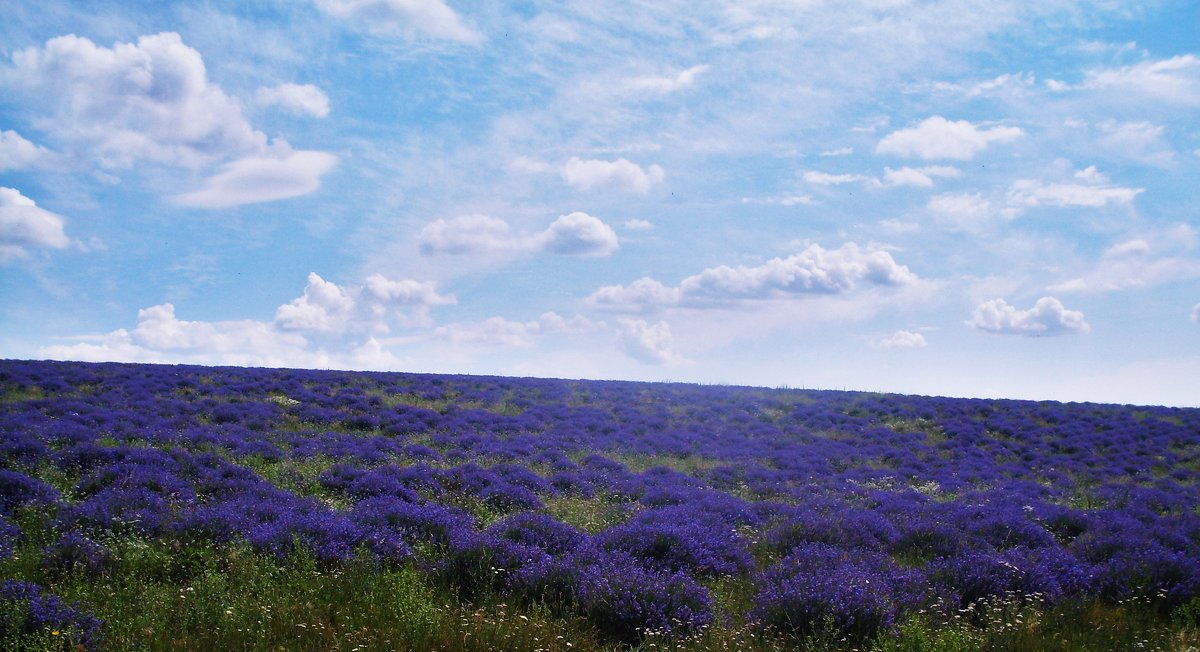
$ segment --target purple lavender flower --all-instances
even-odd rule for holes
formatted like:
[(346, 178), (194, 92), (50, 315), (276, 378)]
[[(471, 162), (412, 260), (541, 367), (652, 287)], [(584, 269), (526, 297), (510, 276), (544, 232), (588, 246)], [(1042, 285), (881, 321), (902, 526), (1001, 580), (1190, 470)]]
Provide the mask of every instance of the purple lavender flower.
[(97, 649), (101, 641), (101, 621), (74, 604), (69, 605), (56, 596), (45, 592), (39, 585), (19, 580), (7, 580), (0, 583), (0, 631), (19, 635), (28, 635), (47, 630), (58, 630), (64, 640), (81, 646), (85, 649)]

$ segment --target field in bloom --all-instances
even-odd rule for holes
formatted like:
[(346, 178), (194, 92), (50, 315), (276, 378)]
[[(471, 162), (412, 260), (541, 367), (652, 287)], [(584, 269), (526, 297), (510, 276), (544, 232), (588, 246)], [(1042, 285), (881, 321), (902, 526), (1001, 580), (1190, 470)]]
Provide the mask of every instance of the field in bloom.
[(488, 649), (1005, 650), (1198, 649), (1200, 636), (1200, 409), (933, 398), (859, 393), (668, 384), (143, 365), (0, 361), (0, 649)]

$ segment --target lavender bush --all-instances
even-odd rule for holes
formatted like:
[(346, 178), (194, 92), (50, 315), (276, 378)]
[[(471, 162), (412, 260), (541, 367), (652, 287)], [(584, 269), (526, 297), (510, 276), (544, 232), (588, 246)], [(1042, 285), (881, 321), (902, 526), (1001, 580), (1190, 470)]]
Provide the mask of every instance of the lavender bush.
[(277, 569), (301, 565), (306, 577), (339, 577), (360, 566), (378, 574), (413, 573), (450, 603), (520, 605), (531, 613), (586, 623), (601, 641), (683, 640), (732, 623), (786, 642), (845, 639), (864, 646), (911, 623), (1000, 604), (1053, 609), (1087, 604), (1115, 610), (1136, 601), (1163, 615), (1198, 603), (1200, 589), (1200, 410), (677, 385), (373, 373), (0, 361), (0, 414), (0, 563), (13, 580), (5, 583), (4, 627), (25, 637), (55, 626), (86, 646), (98, 642), (99, 624), (82, 613), (105, 605), (68, 606), (49, 593), (115, 582), (138, 563), (160, 563), (162, 576), (188, 582), (212, 581), (248, 556)]

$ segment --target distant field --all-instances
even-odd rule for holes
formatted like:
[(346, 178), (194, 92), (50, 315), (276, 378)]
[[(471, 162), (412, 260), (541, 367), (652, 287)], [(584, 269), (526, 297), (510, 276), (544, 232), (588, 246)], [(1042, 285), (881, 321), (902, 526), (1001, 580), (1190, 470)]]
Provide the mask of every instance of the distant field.
[(1200, 410), (670, 384), (143, 365), (0, 361), (0, 649), (565, 650), (632, 648), (647, 650), (1197, 650), (1200, 643)]

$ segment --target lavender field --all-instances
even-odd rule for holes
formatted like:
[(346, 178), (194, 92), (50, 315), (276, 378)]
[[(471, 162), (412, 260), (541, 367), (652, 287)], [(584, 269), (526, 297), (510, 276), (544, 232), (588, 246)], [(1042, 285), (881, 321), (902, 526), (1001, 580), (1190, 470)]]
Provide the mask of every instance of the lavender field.
[(0, 649), (637, 649), (994, 650), (1196, 649), (1200, 642), (1200, 409), (955, 399), (785, 389), (378, 373), (5, 361), (0, 370)]

